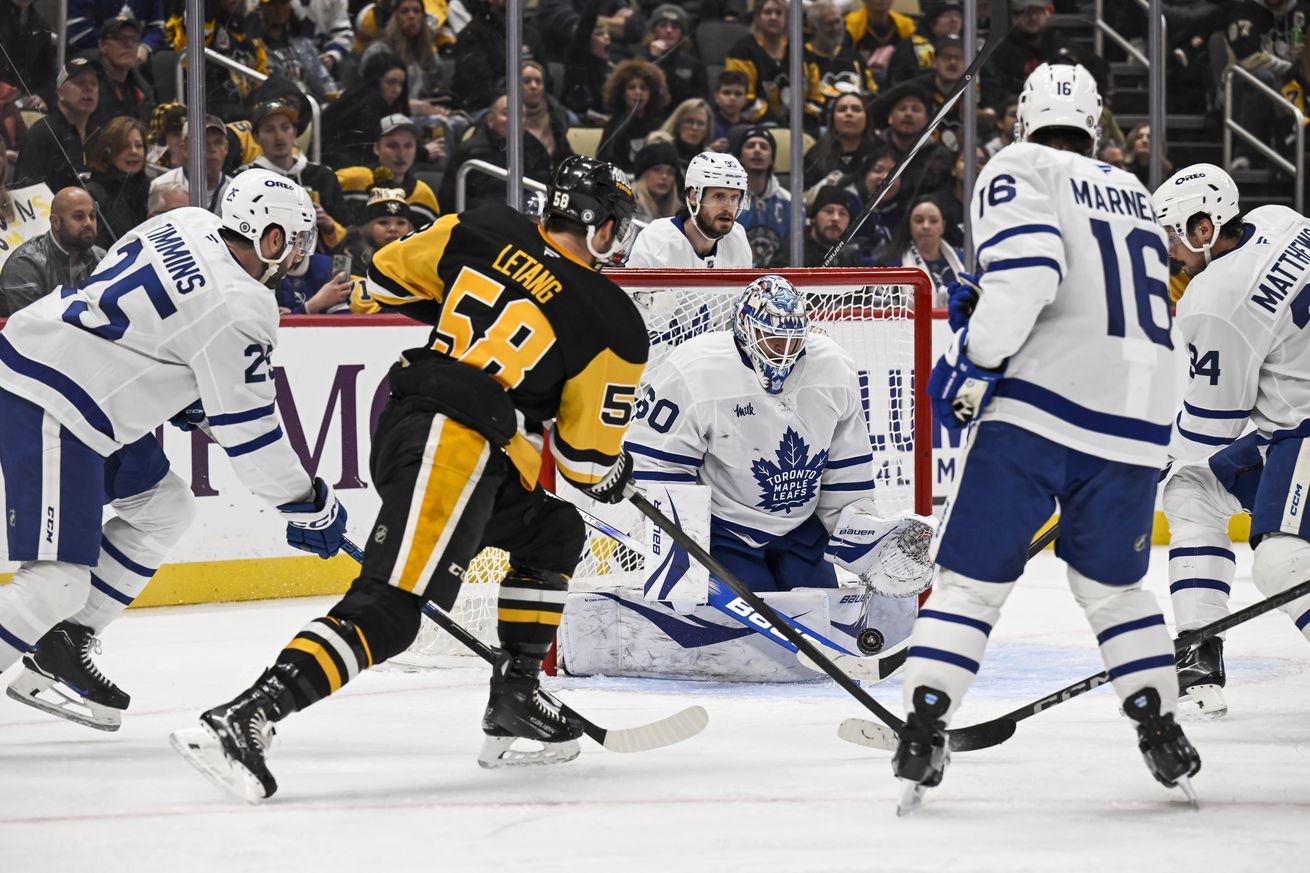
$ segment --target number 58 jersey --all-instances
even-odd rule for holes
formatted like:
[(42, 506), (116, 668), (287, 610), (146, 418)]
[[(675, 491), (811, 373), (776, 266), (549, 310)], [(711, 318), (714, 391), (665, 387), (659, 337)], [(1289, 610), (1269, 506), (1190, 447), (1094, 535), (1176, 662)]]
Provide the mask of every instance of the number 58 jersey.
[(225, 449), (242, 481), (258, 496), (275, 505), (301, 499), (310, 489), (310, 480), (283, 434), (277, 414), (271, 357), (279, 318), (273, 292), (249, 276), (239, 265), (219, 235), (219, 218), (201, 208), (182, 208), (151, 219), (124, 235), (78, 288), (59, 287), (9, 318), (0, 336), (0, 387), (40, 406), (88, 447), (105, 457), (150, 432), (200, 398), (216, 441)]
[(1148, 192), (1132, 174), (1087, 157), (1031, 143), (1015, 143), (998, 153), (979, 176), (971, 205), (982, 292), (970, 322), (966, 350), (970, 360), (983, 367), (1005, 366), (1004, 376), (980, 420), (1005, 421), (1082, 452), (1113, 461), (1163, 467), (1178, 397), (1165, 237), (1156, 220)]

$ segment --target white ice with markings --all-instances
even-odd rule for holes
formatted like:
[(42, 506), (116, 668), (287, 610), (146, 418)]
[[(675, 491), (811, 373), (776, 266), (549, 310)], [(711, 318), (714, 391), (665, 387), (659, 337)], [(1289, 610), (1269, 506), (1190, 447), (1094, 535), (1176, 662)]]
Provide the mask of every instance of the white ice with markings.
[[(579, 760), (552, 768), (487, 771), (476, 766), (488, 668), (472, 658), (451, 658), (450, 668), (418, 675), (371, 671), (329, 700), (282, 723), (269, 760), (280, 792), (262, 806), (248, 807), (221, 794), (170, 750), (167, 734), (251, 683), (288, 639), (332, 601), (317, 599), (132, 611), (106, 632), (101, 665), (134, 699), (118, 734), (100, 734), (0, 698), (0, 871), (77, 871), (151, 873), (313, 870), (317, 873), (385, 871), (730, 871), (734, 870), (1061, 873), (1203, 869), (1227, 872), (1307, 869), (1310, 845), (1310, 647), (1281, 612), (1266, 615), (1228, 634), (1228, 717), (1184, 724), (1205, 762), (1194, 783), (1203, 804), (1199, 813), (1150, 778), (1136, 750), (1132, 729), (1106, 687), (1020, 723), (1015, 737), (993, 749), (957, 754), (942, 786), (929, 792), (923, 809), (908, 819), (894, 816), (900, 787), (890, 774), (889, 755), (838, 741), (835, 728), (844, 717), (868, 714), (831, 682), (773, 687), (623, 679), (549, 679), (570, 704), (606, 726), (636, 725), (699, 702), (711, 713), (707, 730), (679, 746), (631, 756), (607, 752), (586, 739)], [(956, 724), (989, 719), (1099, 670), (1092, 635), (1064, 584), (1064, 566), (1048, 553), (1034, 561), (996, 628), (982, 673)], [(1243, 548), (1233, 606), (1257, 601)], [(1150, 588), (1163, 603), (1167, 597), (1165, 552), (1154, 550)], [(899, 713), (901, 684), (896, 678), (874, 688), (874, 695)]]

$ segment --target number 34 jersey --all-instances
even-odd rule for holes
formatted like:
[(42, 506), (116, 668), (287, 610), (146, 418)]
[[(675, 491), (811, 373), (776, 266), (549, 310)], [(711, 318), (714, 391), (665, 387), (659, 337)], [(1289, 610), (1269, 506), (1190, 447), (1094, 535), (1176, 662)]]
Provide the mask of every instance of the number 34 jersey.
[[(381, 248), (373, 259), (368, 281), (370, 295), (380, 304), (434, 325), (430, 343), (433, 350), (486, 372), (503, 387), (526, 423), (554, 422), (549, 445), (558, 471), (574, 485), (585, 486), (601, 481), (618, 457), (648, 353), (648, 333), (636, 308), (621, 289), (590, 266), (551, 244), (538, 226), (508, 206), (490, 206), (440, 218), (426, 229)], [(525, 481), (536, 481), (541, 456), (527, 444), (522, 428), (509, 447), (509, 455)]]
[(258, 496), (275, 505), (298, 500), (310, 490), (310, 480), (283, 434), (276, 410), (272, 358), (279, 317), (273, 292), (246, 274), (219, 235), (219, 217), (200, 208), (182, 208), (151, 219), (124, 235), (78, 288), (59, 287), (11, 317), (0, 334), (0, 387), (39, 405), (87, 446), (105, 457), (148, 433), (200, 398), (216, 441), (224, 448), (241, 480)]
[(1163, 467), (1178, 395), (1165, 237), (1156, 220), (1147, 191), (1132, 174), (1084, 156), (1030, 143), (1015, 143), (999, 152), (980, 174), (972, 199), (973, 235), (982, 276), (980, 300), (970, 320), (966, 351), (972, 362), (987, 368), (1004, 365), (1004, 376), (980, 420), (1006, 421), (1076, 450), (1113, 461)]

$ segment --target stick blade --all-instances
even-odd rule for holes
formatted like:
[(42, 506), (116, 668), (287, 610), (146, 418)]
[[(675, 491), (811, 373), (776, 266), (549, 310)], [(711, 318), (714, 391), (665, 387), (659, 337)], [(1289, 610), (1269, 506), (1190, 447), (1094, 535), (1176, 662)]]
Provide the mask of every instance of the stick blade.
[(837, 734), (840, 739), (854, 744), (886, 751), (894, 751), (898, 741), (898, 736), (895, 730), (885, 725), (867, 719), (851, 717), (846, 719), (839, 725)]
[(602, 745), (608, 750), (622, 753), (643, 752), (679, 743), (703, 731), (709, 721), (708, 711), (697, 705), (689, 707), (660, 720), (648, 724), (630, 728), (606, 729)]
[(948, 730), (951, 751), (972, 751), (991, 747), (1007, 741), (1015, 732), (1018, 724), (1013, 719), (1006, 717), (1000, 718), (959, 729)]
[[(888, 678), (905, 663), (908, 651), (908, 639), (897, 646), (874, 656), (860, 657), (845, 654), (820, 644), (814, 643), (836, 666), (853, 679), (870, 684), (880, 682)], [(801, 665), (816, 672), (825, 673), (823, 669), (802, 651), (797, 651), (797, 659)]]

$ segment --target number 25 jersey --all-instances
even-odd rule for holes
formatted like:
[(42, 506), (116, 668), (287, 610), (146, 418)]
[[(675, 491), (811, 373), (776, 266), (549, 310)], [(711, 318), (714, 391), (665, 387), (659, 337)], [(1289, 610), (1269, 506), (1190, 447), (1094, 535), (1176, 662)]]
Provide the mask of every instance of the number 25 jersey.
[(1005, 421), (1081, 452), (1118, 462), (1163, 467), (1178, 399), (1178, 378), (1172, 333), (1165, 238), (1153, 212), (1148, 192), (1132, 174), (1091, 158), (1031, 143), (1014, 143), (997, 154), (980, 174), (971, 203), (974, 239), (981, 276), (981, 298), (970, 321), (966, 352), (971, 360), (984, 368), (1005, 365), (1004, 376), (980, 420)]
[[(648, 354), (648, 335), (637, 309), (618, 286), (586, 264), (551, 244), (538, 226), (508, 206), (490, 206), (440, 218), (427, 228), (381, 248), (373, 258), (368, 281), (369, 293), (380, 304), (434, 325), (429, 344), (433, 350), (481, 370), (500, 383), (527, 423), (555, 421), (549, 446), (560, 473), (573, 484), (587, 486), (602, 479), (617, 459), (632, 414), (636, 391)], [(540, 460), (521, 432), (509, 445), (509, 455), (525, 481), (536, 481)]]

